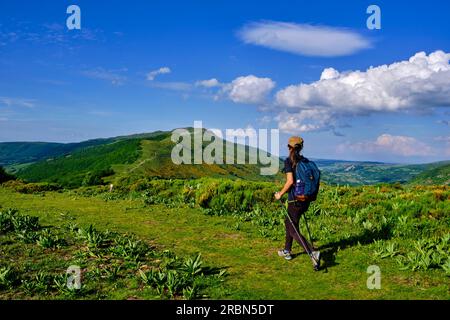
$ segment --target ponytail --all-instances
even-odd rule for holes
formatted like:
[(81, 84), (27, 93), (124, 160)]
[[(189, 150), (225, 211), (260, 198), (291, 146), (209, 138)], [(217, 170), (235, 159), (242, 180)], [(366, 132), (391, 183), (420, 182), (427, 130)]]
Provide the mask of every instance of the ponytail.
[(303, 148), (303, 143), (299, 144), (296, 144), (293, 149), (292, 146), (289, 151), (289, 157), (293, 166), (294, 168), (301, 159), (301, 152)]

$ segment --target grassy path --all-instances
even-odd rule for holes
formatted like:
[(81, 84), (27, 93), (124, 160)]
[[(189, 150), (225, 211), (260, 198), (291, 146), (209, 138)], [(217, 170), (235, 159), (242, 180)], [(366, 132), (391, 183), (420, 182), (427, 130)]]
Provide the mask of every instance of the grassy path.
[[(172, 250), (178, 254), (191, 254), (201, 252), (207, 264), (228, 268), (229, 276), (226, 283), (226, 291), (215, 292), (211, 298), (258, 299), (445, 299), (450, 299), (449, 286), (449, 279), (436, 271), (421, 272), (399, 271), (394, 262), (388, 260), (374, 261), (371, 254), (373, 250), (367, 246), (356, 246), (337, 251), (333, 258), (328, 258), (328, 269), (314, 273), (311, 263), (305, 254), (301, 254), (289, 262), (276, 256), (276, 251), (283, 243), (259, 237), (250, 224), (245, 224), (242, 231), (234, 231), (230, 226), (234, 224), (233, 217), (214, 217), (206, 216), (198, 209), (178, 208), (170, 209), (159, 205), (144, 207), (140, 201), (126, 200), (105, 201), (98, 198), (73, 197), (63, 193), (48, 193), (44, 196), (19, 194), (0, 187), (0, 204), (3, 208), (14, 207), (29, 215), (39, 216), (43, 224), (63, 224), (68, 223), (64, 215), (74, 216), (79, 225), (94, 224), (97, 228), (123, 232), (131, 232), (163, 248)], [(382, 288), (378, 290), (369, 290), (366, 286), (367, 277), (366, 268), (372, 264), (377, 264), (382, 270)], [(299, 246), (295, 244), (294, 251), (301, 252)]]

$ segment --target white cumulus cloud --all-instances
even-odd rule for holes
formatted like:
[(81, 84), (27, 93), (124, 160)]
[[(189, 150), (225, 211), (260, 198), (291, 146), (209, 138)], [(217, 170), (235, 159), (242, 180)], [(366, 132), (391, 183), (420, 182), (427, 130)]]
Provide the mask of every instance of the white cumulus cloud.
[(235, 79), (230, 83), (224, 85), (223, 90), (232, 101), (236, 103), (255, 104), (262, 103), (275, 86), (275, 82), (268, 78), (260, 78), (253, 75), (249, 75), (247, 76), (242, 76)]
[(241, 29), (238, 33), (239, 38), (245, 43), (250, 44), (257, 45), (273, 49), (306, 56), (321, 56), (325, 57), (350, 55), (363, 49), (371, 48), (371, 42), (357, 32), (347, 29), (325, 26), (315, 26), (307, 24), (301, 24), (271, 21), (265, 22), (256, 22), (248, 24)]
[(159, 75), (163, 74), (167, 74), (171, 73), (171, 69), (167, 67), (162, 67), (157, 70), (152, 71), (147, 74), (147, 80), (152, 81)]
[[(378, 112), (399, 112), (413, 110), (423, 111), (427, 109), (450, 106), (450, 54), (442, 51), (436, 51), (428, 55), (424, 52), (417, 53), (408, 60), (370, 68), (365, 71), (351, 71), (342, 73), (332, 68), (324, 69), (319, 80), (309, 84), (302, 84), (288, 86), (276, 93), (276, 102), (279, 107), (301, 114), (305, 110), (312, 110), (334, 120), (342, 117), (358, 115), (367, 115)], [(303, 126), (309, 117), (301, 116)]]
[(261, 78), (253, 75), (248, 75), (246, 76), (240, 76), (229, 82), (222, 83), (218, 79), (214, 78), (198, 81), (194, 84), (198, 87), (203, 87), (209, 89), (216, 89), (213, 98), (216, 101), (222, 98), (227, 98), (236, 103), (249, 104), (262, 104), (268, 100), (268, 96), (277, 84), (272, 79), (265, 77)]
[(315, 131), (321, 129), (330, 129), (329, 127), (330, 115), (324, 110), (317, 109), (315, 110), (302, 110), (297, 113), (290, 113), (285, 111), (278, 114), (275, 119), (278, 123), (279, 129), (283, 132), (294, 134), (305, 132)]

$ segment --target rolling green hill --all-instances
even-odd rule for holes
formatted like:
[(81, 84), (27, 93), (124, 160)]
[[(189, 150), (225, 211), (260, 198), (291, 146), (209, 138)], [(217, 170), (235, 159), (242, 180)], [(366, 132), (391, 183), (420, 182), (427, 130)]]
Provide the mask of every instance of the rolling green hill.
[(159, 131), (154, 131), (156, 132), (114, 137), (110, 138), (96, 139), (89, 140), (77, 143), (65, 143), (37, 142), (8, 142), (0, 143), (0, 166), (8, 167), (12, 172), (16, 168), (20, 169), (24, 164), (28, 164), (44, 160), (60, 157), (85, 148), (94, 146), (98, 146), (114, 142), (120, 140), (126, 140), (152, 138), (165, 132)]
[(12, 142), (0, 143), (0, 165), (8, 167), (9, 171), (13, 173), (23, 167), (31, 163), (62, 156), (87, 147), (101, 145), (113, 141), (113, 139), (97, 139), (93, 140), (90, 140), (78, 143), (70, 143), (66, 144), (60, 143), (38, 142)]
[(72, 187), (80, 186), (89, 174), (97, 174), (98, 178), (111, 174), (111, 166), (114, 164), (128, 164), (132, 163), (139, 157), (140, 151), (140, 140), (135, 139), (131, 140), (116, 141), (106, 144), (84, 148), (58, 158), (45, 160), (28, 166), (16, 173), (18, 177), (31, 182), (47, 182), (58, 183), (65, 186)]
[(410, 183), (418, 185), (420, 184), (425, 185), (434, 185), (439, 184), (446, 185), (450, 185), (450, 162), (445, 162), (441, 165), (437, 166), (433, 166), (427, 170), (424, 171), (416, 176)]
[[(100, 145), (78, 148), (73, 152), (53, 159), (49, 159), (29, 165), (19, 170), (16, 174), (19, 178), (32, 182), (51, 182), (70, 187), (77, 187), (90, 179), (94, 180), (86, 184), (96, 184), (106, 177), (105, 181), (121, 181), (121, 183), (129, 183), (144, 178), (190, 178), (213, 177), (240, 178), (263, 181), (273, 180), (274, 176), (260, 176), (260, 165), (247, 164), (223, 165), (211, 164), (193, 165), (177, 165), (172, 162), (171, 153), (175, 144), (171, 141), (171, 132), (160, 132), (113, 138), (108, 142)], [(228, 147), (233, 144), (226, 142), (224, 148)], [(203, 149), (209, 144), (204, 142)]]

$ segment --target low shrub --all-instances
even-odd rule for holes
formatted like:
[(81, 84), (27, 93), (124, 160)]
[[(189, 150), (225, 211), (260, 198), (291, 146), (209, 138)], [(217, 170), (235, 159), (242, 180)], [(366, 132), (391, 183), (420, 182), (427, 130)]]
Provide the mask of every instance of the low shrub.
[(12, 175), (7, 173), (3, 167), (1, 165), (0, 168), (0, 184), (11, 180), (15, 180), (15, 177)]
[(19, 180), (13, 180), (5, 183), (4, 186), (12, 189), (17, 192), (26, 194), (41, 193), (41, 192), (54, 191), (62, 190), (62, 188), (59, 184), (53, 183), (44, 182), (40, 183), (27, 183), (23, 181)]

